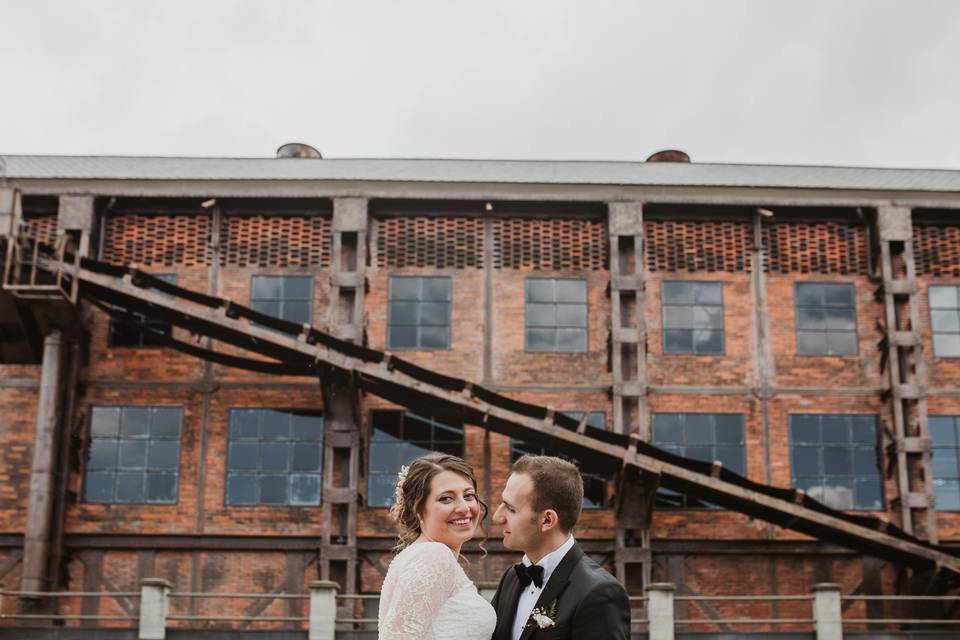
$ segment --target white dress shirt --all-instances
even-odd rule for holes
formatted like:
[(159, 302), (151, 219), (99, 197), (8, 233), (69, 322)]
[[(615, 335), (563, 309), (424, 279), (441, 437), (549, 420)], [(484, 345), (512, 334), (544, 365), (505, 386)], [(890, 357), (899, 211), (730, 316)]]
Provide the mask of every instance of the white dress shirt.
[[(542, 558), (537, 564), (544, 568), (543, 587), (537, 587), (532, 581), (522, 592), (518, 600), (518, 605), (512, 628), (512, 640), (518, 640), (543, 589), (547, 584), (556, 568), (567, 553), (574, 545), (574, 539), (571, 535), (562, 545)], [(521, 561), (526, 567), (533, 564), (526, 554)]]

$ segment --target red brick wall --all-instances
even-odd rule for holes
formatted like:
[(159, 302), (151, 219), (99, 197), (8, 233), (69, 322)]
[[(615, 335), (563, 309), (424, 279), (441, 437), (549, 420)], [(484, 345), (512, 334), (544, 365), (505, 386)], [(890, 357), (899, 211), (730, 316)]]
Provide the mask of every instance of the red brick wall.
[[(850, 394), (782, 393), (769, 402), (769, 437), (765, 433), (759, 400), (750, 394), (718, 395), (654, 392), (648, 397), (652, 412), (732, 412), (744, 414), (748, 478), (784, 487), (791, 485), (788, 416), (792, 413), (870, 413), (888, 420), (877, 390), (886, 383), (877, 348), (882, 307), (873, 299), (876, 286), (866, 278), (864, 237), (855, 225), (824, 224), (777, 225), (764, 233), (771, 251), (765, 273), (776, 384), (781, 387), (848, 388)], [(319, 390), (312, 379), (271, 377), (215, 365), (209, 387), (201, 386), (203, 363), (168, 350), (109, 348), (107, 318), (92, 310), (90, 353), (77, 410), (86, 414), (93, 405), (175, 405), (184, 407), (179, 494), (176, 506), (72, 504), (67, 515), (69, 533), (322, 536), (320, 507), (225, 507), (224, 488), (229, 409), (238, 407), (323, 408)], [(518, 399), (566, 410), (603, 410), (612, 422), (608, 347), (609, 311), (606, 229), (600, 222), (499, 222), (498, 231), (511, 245), (493, 250), (490, 384)], [(748, 387), (755, 383), (750, 258), (752, 239), (748, 223), (646, 222), (648, 280), (644, 295), (650, 384)], [(364, 322), (371, 347), (386, 346), (387, 282), (390, 275), (447, 275), (453, 280), (452, 345), (448, 351), (399, 351), (401, 357), (448, 374), (477, 381), (484, 375), (483, 343), (486, 294), (481, 221), (416, 218), (412, 223), (393, 221), (412, 245), (373, 235)], [(290, 222), (254, 217), (235, 224), (223, 238), (242, 238), (245, 250), (226, 251), (214, 292), (248, 305), (251, 275), (307, 274), (314, 278), (314, 325), (324, 326), (330, 304), (328, 230), (327, 222)], [(226, 591), (280, 589), (291, 570), (285, 553), (158, 551), (147, 564), (133, 552), (108, 551), (102, 572), (117, 589), (133, 585), (146, 570), (172, 580), (177, 586)], [(710, 593), (803, 593), (826, 576), (852, 590), (862, 575), (859, 559), (824, 557), (781, 558), (697, 555), (686, 558), (682, 577), (692, 590)], [(580, 354), (531, 354), (524, 351), (524, 280), (531, 277), (583, 277), (589, 284), (589, 350)], [(678, 278), (723, 282), (726, 340), (723, 356), (664, 355), (662, 343), (661, 282)], [(859, 353), (850, 357), (798, 356), (795, 342), (794, 283), (808, 281), (847, 282), (856, 285)], [(36, 389), (0, 387), (0, 533), (23, 531), (36, 406)], [(145, 241), (151, 228), (139, 220), (108, 228), (109, 259), (136, 259), (152, 272), (177, 274), (180, 285), (206, 293), (210, 280), (207, 249), (195, 246), (179, 259), (171, 246), (197, 239), (173, 223), (173, 236)], [(659, 510), (653, 520), (654, 539), (753, 541), (806, 539), (739, 514), (712, 510)], [(490, 485), (489, 505), (494, 509), (510, 466), (510, 438), (467, 426), (463, 456), (475, 467), (481, 488)], [(957, 283), (955, 272), (921, 276), (920, 321), (930, 388), (956, 390), (960, 360), (934, 357), (925, 292), (930, 283)], [(614, 513), (608, 509), (584, 512), (576, 535), (585, 540), (612, 542)], [(358, 535), (388, 539), (395, 533), (385, 509), (359, 508)], [(474, 560), (469, 573), (478, 580), (495, 581), (516, 555), (498, 554)], [(930, 414), (960, 414), (960, 399), (940, 394), (927, 399)], [(383, 574), (369, 561), (360, 562), (360, 586), (363, 591), (377, 591)], [(960, 514), (942, 513), (937, 517), (943, 539), (960, 539)], [(88, 568), (77, 554), (69, 564), (69, 588), (81, 589)], [(0, 366), (0, 380), (39, 377), (39, 367)], [(394, 406), (367, 395), (363, 401), (364, 435), (370, 410)], [(924, 255), (954, 255), (925, 235)], [(732, 612), (767, 615), (770, 605), (747, 605)], [(219, 604), (216, 612), (249, 611), (249, 604)], [(104, 598), (100, 613), (123, 613), (122, 606)], [(285, 615), (285, 606), (272, 602), (260, 615)], [(468, 238), (455, 251), (446, 246), (468, 230)], [(780, 615), (806, 616), (784, 602)], [(204, 434), (204, 394), (209, 392), (209, 413)], [(16, 582), (19, 570), (15, 565), (3, 580)], [(175, 612), (189, 612), (189, 603), (174, 602)], [(297, 589), (316, 572), (308, 566)], [(70, 486), (81, 490), (81, 468)], [(670, 578), (664, 566), (655, 569), (659, 577)], [(880, 515), (896, 521), (896, 514), (889, 509)], [(887, 503), (896, 493), (887, 481)], [(687, 604), (692, 617), (706, 614)], [(79, 611), (79, 601), (63, 606)]]

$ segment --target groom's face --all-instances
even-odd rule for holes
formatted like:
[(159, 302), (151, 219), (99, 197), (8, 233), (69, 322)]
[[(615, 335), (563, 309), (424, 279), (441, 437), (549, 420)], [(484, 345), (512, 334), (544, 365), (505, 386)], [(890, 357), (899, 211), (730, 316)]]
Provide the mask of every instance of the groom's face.
[(538, 515), (533, 510), (533, 491), (534, 487), (532, 478), (528, 474), (514, 473), (509, 476), (502, 494), (501, 502), (494, 514), (493, 521), (503, 527), (503, 541), (505, 548), (524, 551), (538, 547), (541, 535)]

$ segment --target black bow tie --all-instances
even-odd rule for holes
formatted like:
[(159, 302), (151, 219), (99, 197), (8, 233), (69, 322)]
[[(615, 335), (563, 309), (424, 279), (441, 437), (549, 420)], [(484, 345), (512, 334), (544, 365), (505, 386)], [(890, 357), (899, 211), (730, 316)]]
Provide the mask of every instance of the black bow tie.
[(532, 583), (538, 588), (542, 588), (543, 584), (544, 571), (543, 567), (535, 564), (528, 566), (521, 563), (513, 566), (522, 588), (525, 588)]

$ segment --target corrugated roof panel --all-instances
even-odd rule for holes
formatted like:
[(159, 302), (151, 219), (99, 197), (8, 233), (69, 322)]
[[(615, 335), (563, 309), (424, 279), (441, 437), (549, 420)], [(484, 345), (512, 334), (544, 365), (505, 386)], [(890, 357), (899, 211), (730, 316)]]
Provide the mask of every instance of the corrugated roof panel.
[(322, 159), (118, 157), (112, 156), (41, 156), (9, 155), (0, 157), (0, 175), (13, 179), (226, 180), (288, 180), (381, 181), (598, 185), (746, 187), (960, 192), (960, 171), (839, 167), (674, 163), (568, 161), (426, 160), (412, 159)]

